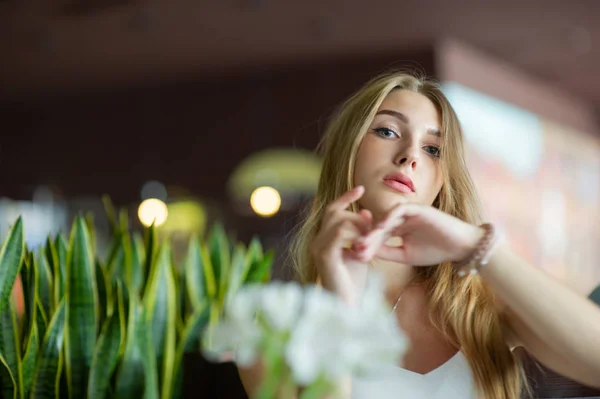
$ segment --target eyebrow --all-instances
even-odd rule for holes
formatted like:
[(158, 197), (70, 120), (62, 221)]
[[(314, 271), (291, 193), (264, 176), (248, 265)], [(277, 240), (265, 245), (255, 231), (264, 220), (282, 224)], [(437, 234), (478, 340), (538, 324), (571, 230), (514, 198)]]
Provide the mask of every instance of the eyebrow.
[[(407, 124), (411, 123), (410, 122), (409, 118), (404, 114), (400, 112), (392, 110), (387, 110), (386, 109), (378, 111), (376, 115), (390, 115)], [(441, 134), (439, 130), (435, 128), (429, 128), (427, 132), (429, 134), (431, 134), (438, 137), (441, 137)]]

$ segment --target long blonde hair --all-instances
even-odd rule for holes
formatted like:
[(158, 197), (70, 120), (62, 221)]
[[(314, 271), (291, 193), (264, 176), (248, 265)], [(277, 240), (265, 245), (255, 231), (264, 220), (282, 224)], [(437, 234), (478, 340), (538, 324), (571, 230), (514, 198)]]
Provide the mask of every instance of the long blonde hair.
[[(324, 159), (318, 188), (311, 209), (296, 236), (292, 248), (292, 259), (295, 271), (301, 282), (306, 283), (316, 282), (317, 272), (308, 248), (318, 231), (326, 205), (354, 186), (354, 168), (357, 151), (379, 107), (389, 93), (398, 89), (409, 90), (426, 96), (437, 108), (441, 116), (442, 143), (440, 160), (444, 183), (433, 205), (440, 210), (470, 223), (481, 223), (481, 210), (479, 200), (465, 161), (462, 130), (457, 116), (438, 84), (430, 80), (402, 72), (395, 72), (382, 75), (370, 81), (343, 103), (331, 120), (319, 147)], [(459, 277), (450, 263), (443, 263), (434, 267), (418, 268), (427, 285), (431, 319), (452, 345), (462, 350), (469, 361), (480, 395), (488, 399), (518, 399), (525, 384), (523, 369), (518, 359), (513, 356), (505, 338), (502, 322), (490, 290), (478, 276)]]

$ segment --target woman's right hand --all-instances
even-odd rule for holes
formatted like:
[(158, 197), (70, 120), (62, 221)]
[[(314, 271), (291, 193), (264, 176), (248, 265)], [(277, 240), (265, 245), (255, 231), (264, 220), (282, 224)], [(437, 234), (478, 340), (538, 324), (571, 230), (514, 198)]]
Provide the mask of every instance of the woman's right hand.
[[(329, 204), (325, 212), (320, 229), (311, 246), (311, 252), (323, 287), (339, 295), (349, 303), (354, 303), (360, 296), (366, 282), (368, 267), (368, 263), (359, 260), (352, 247), (357, 239), (371, 232), (372, 216), (369, 210), (361, 210), (358, 214), (348, 210), (351, 204), (361, 198), (364, 193), (364, 187), (358, 186), (344, 194)], [(349, 249), (347, 244), (351, 244)]]

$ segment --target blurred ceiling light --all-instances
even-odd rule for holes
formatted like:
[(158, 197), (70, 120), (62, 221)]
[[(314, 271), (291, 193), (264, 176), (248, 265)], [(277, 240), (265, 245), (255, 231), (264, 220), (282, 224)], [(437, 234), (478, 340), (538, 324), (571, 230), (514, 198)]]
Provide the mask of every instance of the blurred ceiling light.
[(155, 198), (151, 198), (143, 201), (140, 205), (138, 209), (138, 216), (141, 222), (144, 226), (149, 227), (154, 222), (155, 226), (159, 226), (165, 223), (167, 219), (168, 213), (168, 209), (166, 204), (162, 200)]
[(206, 226), (207, 212), (204, 206), (200, 202), (193, 200), (176, 201), (168, 204), (168, 218), (162, 227), (162, 231), (169, 233), (181, 232), (182, 233), (195, 233), (202, 234)]
[(251, 193), (258, 187), (265, 186), (276, 187), (279, 192), (286, 195), (301, 194), (313, 194), (317, 188), (321, 167), (321, 160), (315, 153), (305, 150), (282, 148), (278, 149), (269, 149), (252, 154), (241, 162), (233, 172), (228, 182), (228, 190), (234, 198), (246, 202)]
[(254, 190), (250, 198), (250, 203), (252, 208), (258, 216), (269, 217), (277, 213), (281, 205), (281, 198), (277, 190), (268, 186), (263, 186)]
[(155, 180), (147, 181), (143, 186), (141, 190), (141, 199), (143, 200), (151, 198), (156, 198), (166, 202), (168, 197), (167, 192), (165, 185), (160, 182)]

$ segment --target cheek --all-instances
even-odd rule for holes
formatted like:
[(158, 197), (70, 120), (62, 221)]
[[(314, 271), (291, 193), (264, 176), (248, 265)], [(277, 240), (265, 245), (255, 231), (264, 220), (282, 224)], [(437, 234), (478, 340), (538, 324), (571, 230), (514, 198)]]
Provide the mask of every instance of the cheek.
[(431, 194), (430, 192), (431, 201), (433, 202), (440, 192), (443, 185), (443, 174), (440, 167), (438, 166), (434, 171), (432, 175), (431, 184)]

